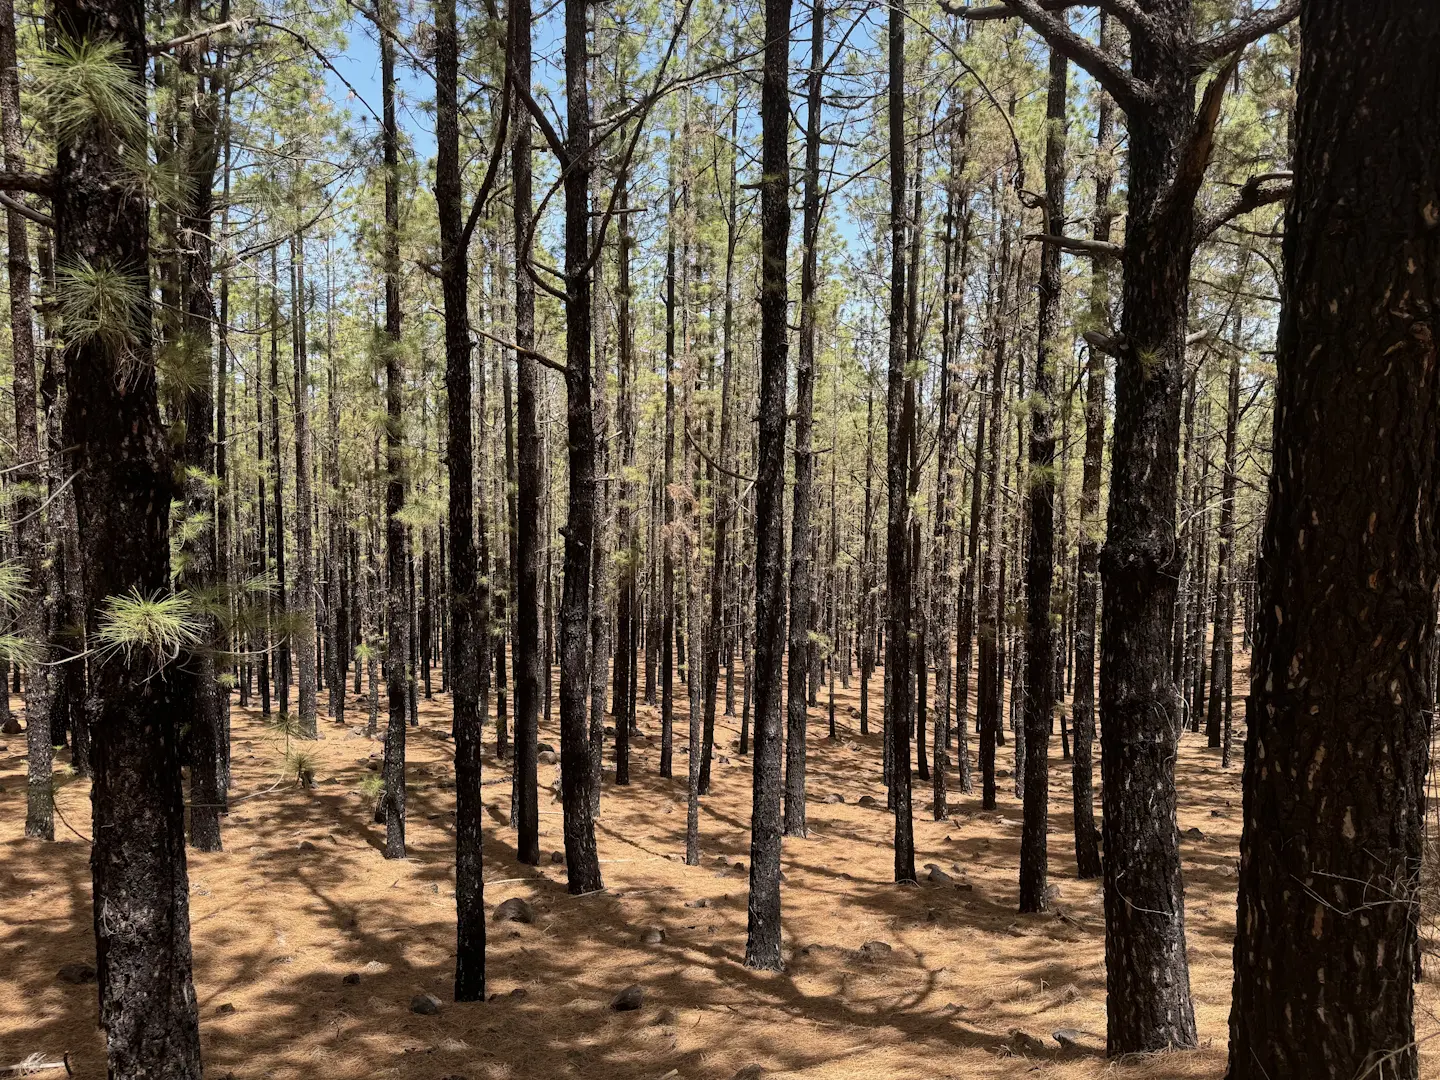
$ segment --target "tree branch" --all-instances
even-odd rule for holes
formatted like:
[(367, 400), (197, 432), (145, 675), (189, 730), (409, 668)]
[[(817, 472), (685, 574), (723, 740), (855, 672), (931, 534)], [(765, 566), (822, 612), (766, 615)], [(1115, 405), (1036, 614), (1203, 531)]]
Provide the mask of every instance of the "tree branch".
[(477, 327), (475, 332), (495, 343), (519, 354), (535, 360), (543, 366), (556, 371), (563, 375), (568, 375), (568, 369), (565, 364), (555, 361), (547, 355), (536, 350), (523, 347), (515, 343), (499, 337)]
[[(1228, 204), (1197, 222), (1193, 239), (1197, 245), (1207, 239), (1226, 223), (1259, 207), (1287, 200), (1292, 192), (1291, 173), (1285, 172), (1258, 174), (1246, 181), (1237, 197)], [(1277, 186), (1268, 188), (1263, 185), (1271, 181), (1283, 181)]]
[(1196, 45), (1192, 54), (1192, 66), (1202, 69), (1220, 58), (1239, 51), (1252, 42), (1280, 28), (1297, 16), (1301, 7), (1301, 0), (1282, 0), (1275, 7), (1255, 13), (1232, 28)]
[(24, 203), (4, 193), (0, 193), (0, 205), (45, 227), (54, 229), (54, 221), (51, 216), (30, 207)]
[(1052, 245), (1075, 254), (1086, 255), (1094, 257), (1121, 258), (1124, 252), (1123, 245), (1110, 242), (1040, 233), (1026, 234), (1025, 239)]
[[(1012, 16), (1020, 18), (1045, 40), (1054, 49), (1085, 70), (1100, 83), (1122, 109), (1130, 115), (1149, 106), (1152, 96), (1150, 88), (1139, 80), (1114, 57), (1071, 29), (1064, 20), (1047, 8), (1046, 0), (1004, 0), (1004, 6)], [(970, 7), (957, 5), (951, 0), (941, 0), (942, 6), (948, 12), (967, 18)], [(990, 8), (975, 9), (985, 11)]]
[(22, 191), (49, 197), (53, 189), (53, 177), (49, 174), (40, 174), (3, 169), (0, 173), (0, 191)]
[(1201, 185), (1213, 148), (1215, 131), (1227, 87), (1240, 58), (1238, 51), (1218, 70), (1206, 87), (1190, 134), (1181, 152), (1175, 175), (1162, 199), (1163, 212), (1170, 216), (1183, 207), (1191, 208)]
[(148, 55), (155, 56), (160, 55), (194, 42), (199, 41), (229, 30), (242, 30), (251, 24), (251, 20), (246, 18), (236, 18), (223, 23), (198, 29), (163, 42), (151, 43), (147, 49)]
[(571, 168), (571, 159), (562, 141), (542, 108), (533, 96), (530, 88), (521, 84), (511, 68), (508, 73), (509, 81), (544, 136), (548, 147), (556, 158), (563, 173)]

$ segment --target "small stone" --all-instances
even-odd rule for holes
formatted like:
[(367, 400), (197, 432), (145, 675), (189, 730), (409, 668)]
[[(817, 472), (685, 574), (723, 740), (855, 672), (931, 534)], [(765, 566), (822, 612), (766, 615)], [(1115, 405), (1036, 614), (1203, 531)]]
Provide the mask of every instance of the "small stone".
[(863, 943), (858, 951), (862, 959), (873, 961), (888, 957), (893, 951), (893, 946), (883, 941), (874, 940)]
[(662, 944), (666, 939), (666, 935), (664, 930), (659, 927), (649, 927), (642, 932), (641, 939), (644, 944), (651, 945)]
[(525, 924), (532, 924), (535, 919), (534, 909), (527, 901), (519, 897), (512, 897), (498, 905), (492, 917), (493, 922), (517, 922)]
[(342, 979), (342, 983), (346, 985), (358, 985), (361, 981), (361, 974), (353, 972), (345, 975)]
[(954, 878), (948, 873), (935, 863), (925, 864), (928, 871), (928, 880), (933, 883), (945, 885), (954, 883)]
[(537, 745), (537, 752), (544, 752), (555, 753), (555, 747), (545, 742), (539, 742)]
[(551, 865), (564, 865), (565, 861), (565, 857), (564, 853), (558, 850), (551, 851), (550, 859)]
[(538, 753), (536, 761), (540, 764), (552, 765), (558, 763), (558, 756), (554, 751), (546, 750)]
[(638, 984), (634, 984), (621, 991), (610, 1004), (613, 1011), (631, 1011), (638, 1010), (644, 1002), (645, 992), (644, 988)]
[(520, 987), (516, 987), (511, 990), (508, 996), (513, 999), (518, 999), (526, 997), (528, 993), (527, 989)]
[(615, 735), (615, 731), (614, 727), (610, 725), (606, 725), (603, 730), (605, 736), (612, 737)]
[(418, 994), (413, 997), (410, 1004), (411, 1012), (422, 1015), (437, 1015), (441, 1009), (441, 1003), (436, 997), (430, 994)]
[(860, 797), (858, 800), (858, 805), (872, 808), (878, 805), (877, 800), (872, 796), (866, 795)]
[(1202, 830), (1197, 827), (1191, 827), (1185, 831), (1185, 836), (1190, 839), (1204, 841), (1206, 837)]
[(1103, 1038), (1093, 1033), (1073, 1028), (1062, 1028), (1053, 1032), (1052, 1036), (1061, 1047), (1067, 1049), (1081, 1049), (1081, 1039), (1097, 1040), (1103, 1043)]
[(232, 1003), (226, 1002), (218, 1005), (215, 1011), (217, 1016), (227, 1016), (232, 1015), (236, 1012), (236, 1008)]
[(1018, 1054), (1037, 1054), (1044, 1053), (1045, 1047), (1041, 1040), (1017, 1027), (1009, 1030), (1009, 1047)]
[(828, 804), (843, 804), (845, 800), (844, 796), (838, 793), (831, 793), (826, 796), (825, 801)]
[(1225, 816), (1221, 811), (1213, 808), (1210, 812), (1210, 816), (1213, 818), (1222, 818)]
[(761, 1065), (755, 1063), (751, 1063), (738, 1070), (733, 1076), (732, 1080), (762, 1080), (766, 1072)]
[(727, 857), (723, 855), (718, 855), (714, 857), (713, 864), (718, 867), (723, 868), (728, 868), (729, 864), (729, 861)]
[(94, 965), (82, 962), (72, 962), (62, 966), (57, 973), (60, 980), (73, 985), (78, 985), (95, 982), (97, 975)]
[(685, 901), (684, 906), (688, 908), (706, 908), (710, 907), (710, 900), (704, 897), (691, 901)]
[(303, 840), (298, 845), (298, 850), (304, 852), (312, 852), (318, 849), (316, 846), (311, 840)]

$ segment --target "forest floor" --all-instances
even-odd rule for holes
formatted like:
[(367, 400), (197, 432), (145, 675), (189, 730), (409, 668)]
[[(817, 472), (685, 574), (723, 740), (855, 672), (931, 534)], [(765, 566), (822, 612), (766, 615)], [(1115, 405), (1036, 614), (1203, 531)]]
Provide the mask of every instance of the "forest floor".
[[(1190, 962), (1201, 1048), (1109, 1063), (1102, 1054), (1105, 1019), (1104, 927), (1099, 883), (1074, 876), (1069, 765), (1052, 739), (1050, 877), (1059, 892), (1050, 914), (1016, 915), (1020, 810), (1010, 774), (1013, 746), (1003, 748), (999, 811), (952, 790), (950, 820), (933, 822), (929, 784), (914, 785), (918, 887), (893, 885), (892, 818), (885, 808), (879, 735), (858, 735), (857, 694), (837, 689), (839, 739), (827, 740), (824, 707), (810, 713), (808, 838), (784, 841), (784, 973), (757, 973), (744, 968), (751, 763), (737, 754), (738, 716), (719, 721), (712, 793), (701, 802), (701, 866), (685, 867), (686, 724), (677, 723), (674, 781), (658, 778), (658, 712), (642, 706), (628, 789), (605, 785), (598, 837), (606, 891), (573, 898), (549, 852), (563, 849), (560, 806), (548, 798), (557, 767), (540, 765), (542, 867), (517, 866), (508, 821), (509, 785), (491, 752), (486, 758), (486, 906), (519, 896), (534, 905), (535, 922), (488, 924), (488, 1003), (452, 1003), (454, 790), (447, 695), (420, 704), (421, 728), (409, 731), (409, 859), (389, 863), (362, 784), (381, 755), (381, 742), (364, 737), (365, 705), (352, 697), (344, 728), (322, 717), (315, 786), (306, 790), (283, 776), (284, 746), (253, 710), (233, 709), (234, 789), (221, 854), (189, 854), (190, 914), (206, 1076), (213, 1078), (315, 1078), (723, 1080), (754, 1064), (768, 1077), (887, 1078), (1221, 1078), (1225, 1067), (1240, 809), (1240, 768), (1224, 771), (1201, 735), (1184, 735), (1177, 769)], [(0, 738), (0, 1064), (69, 1051), (79, 1077), (104, 1076), (103, 1038), (95, 1027), (95, 987), (57, 979), (62, 964), (94, 962), (88, 842), (88, 783), (70, 782), (58, 794), (57, 842), (44, 848), (23, 840), (25, 737)], [(1440, 997), (1433, 974), (1418, 987), (1423, 1076), (1440, 1077)], [(641, 1009), (617, 1013), (611, 1000), (632, 983), (646, 988)], [(411, 998), (428, 992), (442, 1002), (437, 1016), (413, 1013)], [(1052, 1032), (1078, 1028), (1080, 1047), (1060, 1048)], [(953, 882), (926, 881), (926, 864), (936, 864)], [(880, 673), (871, 682), (873, 716), (879, 717)], [(558, 746), (558, 732), (547, 725), (540, 739)], [(647, 929), (663, 929), (663, 941), (646, 943)]]

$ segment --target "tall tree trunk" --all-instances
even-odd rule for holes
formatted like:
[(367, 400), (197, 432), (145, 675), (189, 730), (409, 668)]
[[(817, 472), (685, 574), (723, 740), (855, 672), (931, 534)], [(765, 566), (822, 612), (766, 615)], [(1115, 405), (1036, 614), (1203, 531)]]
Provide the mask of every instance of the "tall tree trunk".
[(1284, 298), (1278, 333), (1274, 436), (1246, 755), (1229, 1078), (1419, 1076), (1413, 981), (1433, 678), (1436, 586), (1440, 568), (1434, 529), (1440, 494), (1433, 449), (1440, 434), (1440, 396), (1433, 319), (1440, 302), (1440, 236), (1435, 188), (1440, 156), (1432, 120), (1440, 106), (1440, 25), (1432, 8), (1389, 0), (1365, 5), (1313, 0), (1302, 7), (1294, 192), (1286, 218)]
[[(533, 218), (532, 195), (531, 120), (523, 108), (513, 107), (512, 174), (516, 254), (515, 277), (516, 401), (515, 409), (516, 455), (515, 481), (516, 501), (511, 518), (516, 613), (514, 645), (516, 836), (518, 861), (533, 865), (539, 863), (537, 769), (539, 712), (546, 661), (542, 655), (540, 634), (542, 518), (541, 431), (539, 421), (539, 366), (532, 353), (535, 342), (535, 287), (529, 275), (530, 235)], [(511, 0), (511, 77), (515, 86), (529, 90), (531, 77), (531, 0)]]
[[(101, 1026), (105, 1031), (110, 1076), (121, 1080), (155, 1077), (200, 1078), (201, 1068), (196, 999), (192, 983), (183, 798), (177, 736), (183, 717), (180, 677), (161, 657), (141, 648), (105, 652), (91, 657), (92, 690), (97, 712), (93, 733), (93, 843), (91, 859)], [(157, 405), (157, 382), (152, 356), (148, 210), (142, 186), (132, 183), (127, 149), (109, 126), (63, 130), (57, 142), (54, 208), (56, 265), (62, 281), (85, 265), (128, 278), (136, 298), (132, 321), (122, 329), (124, 339), (65, 326), (67, 395), (65, 440), (74, 450), (76, 512), (83, 553), (87, 627), (95, 631), (107, 621), (106, 607), (129, 594), (158, 598), (169, 591), (169, 516), (171, 499), (178, 495)], [(56, 31), (71, 41), (115, 42), (118, 73), (133, 98), (125, 125), (144, 145), (145, 11), (139, 0), (59, 0), (53, 7)]]
[(589, 259), (589, 178), (593, 169), (588, 94), (588, 32), (585, 0), (565, 0), (565, 43), (568, 169), (565, 174), (565, 283), (568, 494), (568, 509), (564, 537), (563, 587), (559, 614), (561, 773), (568, 888), (574, 894), (590, 893), (602, 887), (594, 834), (587, 712), (590, 683), (589, 611), (592, 550), (595, 531), (595, 460), (591, 368), (591, 285)]
[[(14, 543), (36, 601), (24, 606), (18, 630), (23, 637), (37, 646), (49, 637), (46, 613), (53, 608), (53, 574), (46, 567), (44, 530), (40, 515), (41, 456), (36, 405), (36, 361), (32, 303), (32, 279), (26, 218), (15, 209), (6, 208), (7, 257), (17, 464), (12, 477), (17, 496), (13, 505)], [(25, 836), (47, 840), (54, 840), (54, 803), (52, 781), (53, 747), (50, 720), (52, 669), (43, 661), (30, 664), (26, 693), (27, 751), (27, 802)], [(0, 0), (0, 138), (6, 170), (24, 170), (23, 139), (13, 0)]]
[[(1085, 433), (1076, 578), (1074, 678), (1072, 696), (1074, 747), (1072, 762), (1072, 796), (1077, 874), (1082, 879), (1096, 878), (1102, 874), (1097, 832), (1094, 824), (1092, 751), (1095, 732), (1095, 669), (1096, 621), (1099, 599), (1099, 559), (1102, 524), (1099, 516), (1105, 433), (1105, 355), (1091, 345), (1087, 355), (1084, 415)], [(1095, 200), (1092, 234), (1096, 241), (1109, 242), (1112, 218), (1110, 199), (1113, 176), (1113, 105), (1102, 89), (1099, 93), (1096, 144)], [(1096, 258), (1092, 263), (1089, 287), (1089, 318), (1097, 330), (1107, 325), (1110, 261)], [(1100, 35), (1102, 45), (1108, 42), (1106, 15), (1102, 13)]]
[(406, 497), (406, 481), (403, 471), (402, 442), (403, 375), (401, 351), (401, 325), (399, 209), (399, 144), (394, 93), (394, 52), (395, 10), (390, 0), (379, 0), (376, 10), (381, 55), (383, 103), (384, 230), (382, 248), (385, 301), (385, 388), (386, 410), (385, 443), (385, 536), (386, 604), (385, 678), (388, 703), (388, 720), (384, 745), (384, 801), (386, 830), (385, 858), (405, 858), (405, 749), (408, 695), (409, 614), (406, 591), (406, 533), (400, 517)]
[(780, 874), (781, 828), (781, 695), (784, 607), (784, 543), (783, 532), (784, 466), (788, 346), (787, 311), (787, 251), (790, 228), (788, 58), (791, 0), (765, 0), (761, 103), (762, 145), (761, 175), (760, 366), (758, 445), (755, 496), (755, 709), (750, 870), (746, 966), (763, 970), (782, 970)]
[(906, 10), (904, 0), (893, 0), (889, 13), (888, 40), (889, 85), (888, 92), (891, 257), (887, 415), (887, 558), (886, 679), (890, 689), (886, 720), (891, 763), (890, 791), (895, 823), (894, 849), (896, 882), (915, 881), (911, 801), (910, 734), (914, 688), (911, 667), (911, 620), (912, 610), (909, 520), (910, 447), (915, 420), (913, 392), (907, 393), (906, 217), (904, 59)]
[[(472, 351), (468, 309), (468, 236), (463, 226), (458, 107), (458, 37), (455, 0), (440, 0), (435, 7), (436, 121), (437, 154), (435, 195), (441, 243), (440, 261), (446, 364), (447, 438), (449, 635), (456, 791), (456, 951), (454, 997), (457, 1002), (485, 999), (485, 920), (482, 869), (482, 764), (484, 729), (479, 707), (479, 654), (484, 645), (481, 629), (476, 627), (477, 582), (474, 531), (472, 399)], [(495, 139), (503, 139), (503, 129), (497, 129)]]
[[(1042, 248), (1036, 333), (1038, 344), (1030, 415), (1028, 507), (1029, 532), (1025, 582), (1027, 611), (1025, 646), (1028, 669), (1023, 714), (1023, 739), (1025, 746), (1025, 780), (1020, 861), (1020, 912), (1039, 912), (1047, 906), (1048, 822), (1049, 779), (1048, 754), (1054, 699), (1054, 644), (1051, 620), (1054, 565), (1055, 448), (1053, 382), (1057, 365), (1061, 286), (1061, 254), (1058, 246), (1046, 245)], [(1062, 53), (1051, 49), (1046, 111), (1045, 210), (1048, 232), (1062, 236), (1064, 224), (1066, 110), (1069, 64)]]
[(300, 731), (304, 737), (318, 738), (317, 716), (316, 618), (317, 602), (315, 583), (312, 493), (313, 455), (308, 358), (308, 328), (303, 235), (296, 233), (291, 240), (292, 286), (292, 340), (295, 369), (293, 406), (296, 446), (296, 587), (295, 658)]
[(1234, 528), (1235, 473), (1239, 408), (1239, 375), (1240, 347), (1238, 340), (1232, 345), (1227, 383), (1227, 409), (1216, 566), (1216, 610), (1211, 670), (1211, 688), (1207, 719), (1207, 740), (1210, 747), (1221, 748), (1225, 714), (1230, 700), (1229, 660), (1233, 647), (1233, 594), (1232, 571)]
[(816, 336), (817, 268), (820, 219), (820, 141), (826, 10), (824, 0), (812, 0), (812, 35), (808, 82), (805, 147), (799, 347), (796, 371), (796, 398), (794, 414), (794, 480), (790, 559), (786, 763), (783, 829), (786, 836), (806, 836), (805, 790), (807, 739), (806, 677), (809, 664), (813, 564), (810, 547), (814, 460), (812, 446)]

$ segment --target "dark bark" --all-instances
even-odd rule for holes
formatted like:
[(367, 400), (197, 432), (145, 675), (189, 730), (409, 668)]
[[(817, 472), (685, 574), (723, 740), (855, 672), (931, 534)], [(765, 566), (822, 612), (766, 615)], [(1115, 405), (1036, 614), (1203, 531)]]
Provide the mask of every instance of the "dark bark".
[[(515, 504), (511, 518), (516, 613), (514, 650), (516, 837), (518, 861), (533, 865), (539, 863), (537, 769), (539, 709), (546, 662), (541, 652), (540, 618), (541, 528), (541, 437), (538, 411), (539, 365), (527, 351), (534, 348), (535, 288), (524, 265), (530, 256), (528, 241), (532, 218), (531, 118), (523, 108), (513, 109), (512, 175), (516, 252), (515, 285), (516, 392), (515, 403), (516, 467), (514, 471)], [(517, 86), (529, 88), (531, 77), (531, 6), (529, 0), (512, 0), (510, 75)]]
[[(201, 1068), (196, 1001), (191, 975), (184, 813), (178, 745), (183, 700), (178, 674), (147, 649), (97, 653), (90, 661), (96, 715), (93, 731), (93, 843), (91, 858), (101, 1025), (105, 1030), (110, 1077), (123, 1080), (153, 1077), (200, 1078)], [(100, 626), (106, 601), (134, 591), (151, 598), (169, 591), (169, 507), (177, 492), (157, 402), (157, 382), (152, 356), (148, 210), (142, 187), (129, 183), (128, 149), (110, 129), (95, 126), (64, 132), (57, 145), (54, 209), (56, 265), (61, 272), (87, 263), (129, 276), (134, 283), (137, 309), (121, 340), (110, 334), (65, 333), (67, 398), (64, 439), (74, 450), (76, 513), (82, 548), (88, 627)], [(146, 61), (143, 5), (136, 0), (60, 0), (53, 7), (56, 31), (73, 40), (116, 41), (123, 80), (143, 103)], [(144, 125), (143, 106), (136, 106), (135, 125)]]
[(893, 0), (888, 23), (888, 109), (891, 201), (890, 212), (891, 254), (887, 412), (887, 466), (888, 504), (886, 538), (887, 600), (886, 635), (886, 678), (890, 691), (886, 714), (890, 767), (890, 791), (895, 823), (895, 881), (915, 881), (911, 801), (910, 731), (912, 720), (914, 685), (911, 668), (912, 570), (910, 563), (909, 507), (910, 447), (915, 423), (913, 389), (907, 391), (906, 220), (904, 58), (906, 12), (904, 0)]
[(1217, 554), (1214, 635), (1211, 669), (1211, 688), (1207, 719), (1207, 742), (1211, 748), (1220, 748), (1230, 700), (1230, 663), (1233, 650), (1233, 611), (1234, 603), (1232, 573), (1234, 530), (1235, 475), (1239, 408), (1239, 341), (1232, 349), (1227, 382), (1227, 409)]
[(479, 706), (479, 655), (483, 645), (481, 629), (476, 627), (477, 571), (474, 532), (472, 397), (472, 349), (468, 310), (468, 256), (463, 227), (458, 102), (458, 37), (455, 0), (443, 0), (435, 5), (436, 139), (437, 150), (435, 196), (441, 244), (440, 262), (446, 366), (447, 438), (449, 637), (456, 792), (456, 960), (453, 995), (457, 1002), (485, 999), (485, 920), (482, 869), (482, 769), (484, 728)]
[(591, 657), (589, 637), (590, 578), (595, 527), (595, 439), (593, 421), (591, 366), (591, 282), (589, 270), (589, 179), (594, 167), (590, 139), (586, 0), (565, 0), (565, 43), (568, 168), (564, 178), (565, 224), (566, 411), (568, 476), (568, 510), (564, 535), (563, 585), (559, 615), (561, 768), (566, 864), (569, 891), (577, 895), (602, 888), (594, 831), (587, 721)]
[(405, 749), (408, 696), (409, 613), (405, 586), (407, 541), (400, 515), (405, 499), (402, 447), (403, 376), (401, 350), (402, 309), (400, 292), (399, 215), (399, 146), (394, 95), (394, 43), (392, 35), (395, 12), (390, 0), (381, 0), (377, 7), (377, 32), (380, 42), (384, 117), (382, 130), (385, 218), (382, 248), (385, 302), (385, 530), (386, 606), (385, 677), (389, 716), (384, 745), (384, 810), (386, 827), (385, 858), (405, 858)]
[(813, 562), (810, 547), (814, 462), (812, 447), (816, 337), (816, 303), (818, 247), (821, 209), (820, 170), (821, 106), (825, 16), (825, 0), (812, 0), (812, 32), (808, 84), (805, 146), (799, 346), (795, 375), (796, 395), (794, 414), (794, 471), (789, 588), (786, 767), (783, 829), (786, 836), (806, 836), (805, 796), (807, 720), (806, 683), (809, 663)]
[(755, 498), (755, 712), (750, 869), (746, 966), (764, 970), (782, 970), (780, 872), (781, 832), (781, 696), (784, 611), (783, 520), (786, 391), (788, 352), (786, 265), (789, 234), (788, 57), (791, 0), (765, 0), (764, 39), (761, 96), (762, 154), (761, 166), (760, 373)]
[[(1045, 245), (1040, 252), (1039, 304), (1036, 329), (1038, 351), (1035, 364), (1029, 434), (1028, 543), (1025, 578), (1026, 606), (1025, 650), (1029, 671), (1023, 708), (1023, 737), (1025, 748), (1024, 796), (1020, 864), (1020, 912), (1039, 912), (1047, 906), (1049, 739), (1054, 707), (1052, 604), (1055, 544), (1055, 488), (1054, 377), (1058, 364), (1057, 336), (1061, 296), (1061, 251), (1053, 245)], [(1051, 50), (1046, 110), (1045, 201), (1046, 231), (1059, 236), (1064, 233), (1065, 150), (1068, 64), (1064, 54)]]
[(304, 237), (297, 233), (291, 240), (292, 287), (292, 341), (294, 364), (294, 386), (293, 405), (296, 464), (296, 519), (295, 536), (297, 563), (295, 589), (296, 594), (295, 643), (294, 647), (300, 732), (307, 738), (317, 738), (316, 601), (311, 483), (313, 474), (311, 408), (308, 366), (307, 298), (304, 271)]
[(1314, 0), (1302, 12), (1293, 196), (1285, 224), (1285, 301), (1279, 322), (1270, 505), (1265, 529), (1247, 742), (1229, 1080), (1298, 1075), (1333, 1080), (1369, 1075), (1414, 1079), (1420, 1073), (1413, 1018), (1418, 896), (1432, 696), (1436, 585), (1440, 570), (1435, 528), (1440, 492), (1434, 450), (1440, 430), (1434, 315), (1440, 304), (1440, 244), (1435, 185), (1440, 159), (1432, 122), (1440, 103), (1440, 27), (1431, 8), (1390, 0), (1364, 5)]

